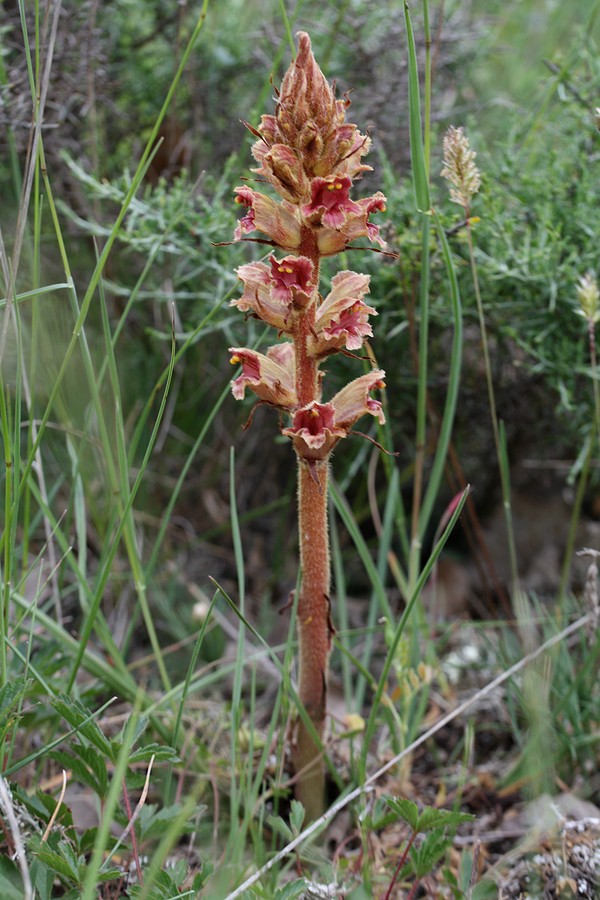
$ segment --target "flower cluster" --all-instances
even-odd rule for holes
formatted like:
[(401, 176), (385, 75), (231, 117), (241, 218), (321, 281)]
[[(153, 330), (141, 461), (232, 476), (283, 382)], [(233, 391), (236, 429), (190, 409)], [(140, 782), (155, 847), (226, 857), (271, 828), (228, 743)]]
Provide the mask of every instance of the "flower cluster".
[(379, 192), (365, 199), (353, 200), (350, 195), (353, 181), (371, 168), (361, 161), (370, 148), (371, 139), (345, 120), (349, 99), (338, 99), (314, 60), (308, 35), (300, 32), (298, 54), (283, 79), (274, 115), (264, 115), (258, 128), (247, 125), (257, 139), (251, 151), (259, 166), (253, 171), (280, 196), (277, 201), (245, 185), (235, 188), (236, 202), (245, 209), (234, 234), (237, 241), (256, 231), (263, 235), (256, 239), (275, 248), (266, 261), (243, 265), (236, 270), (244, 291), (231, 305), (266, 322), (278, 332), (279, 341), (262, 354), (245, 348), (230, 348), (232, 364), (241, 364), (242, 372), (232, 383), (233, 396), (241, 400), (249, 389), (262, 401), (288, 413), (292, 423), (282, 431), (290, 437), (298, 456), (310, 463), (325, 459), (339, 439), (345, 437), (359, 418), (367, 413), (384, 422), (381, 402), (371, 397), (371, 391), (384, 387), (384, 373), (377, 369), (351, 382), (326, 403), (322, 401), (321, 361), (335, 352), (354, 354), (373, 333), (369, 319), (378, 313), (364, 301), (369, 291), (369, 276), (350, 271), (341, 271), (332, 278), (330, 291), (324, 298), (319, 291), (320, 259), (342, 252), (354, 239), (362, 237), (385, 246), (370, 216), (385, 209), (385, 196)]

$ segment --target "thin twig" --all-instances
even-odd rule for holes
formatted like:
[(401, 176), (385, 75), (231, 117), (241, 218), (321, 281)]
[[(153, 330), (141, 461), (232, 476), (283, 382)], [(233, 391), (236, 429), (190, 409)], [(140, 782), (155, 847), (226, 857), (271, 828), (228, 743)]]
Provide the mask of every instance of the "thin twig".
[[(117, 840), (111, 852), (104, 861), (103, 866), (105, 866), (128, 836), (141, 812), (147, 798), (149, 787), (151, 773), (155, 758), (154, 753), (150, 760), (143, 789), (139, 800), (133, 813), (129, 815), (129, 821), (126, 827)], [(137, 846), (134, 832), (132, 840), (137, 874), (140, 885), (142, 884), (142, 875)], [(124, 798), (129, 811), (130, 810), (128, 794), (124, 783)]]
[(63, 768), (62, 773), (62, 785), (61, 792), (51, 817), (45, 830), (40, 843), (46, 842), (56, 819), (60, 807), (64, 799), (67, 783), (67, 773)]
[(367, 778), (364, 784), (356, 788), (338, 801), (322, 816), (311, 824), (241, 885), (228, 895), (224, 900), (235, 900), (279, 862), (336, 816), (339, 812), (364, 793), (372, 789), (373, 784), (408, 755), (468, 709), (493, 691), (542, 654), (582, 628), (588, 623), (591, 614), (586, 614), (552, 637), (483, 687), (474, 695), (462, 703), (454, 710), (442, 718), (406, 748)]

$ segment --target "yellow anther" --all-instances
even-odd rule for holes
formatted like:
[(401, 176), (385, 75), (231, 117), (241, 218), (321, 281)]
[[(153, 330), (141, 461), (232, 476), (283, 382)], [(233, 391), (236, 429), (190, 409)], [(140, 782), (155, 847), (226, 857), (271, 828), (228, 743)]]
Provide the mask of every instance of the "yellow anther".
[(334, 184), (328, 184), (327, 186), (327, 190), (332, 191), (336, 189), (336, 185)]
[(342, 189), (343, 187), (343, 185), (341, 183), (337, 182), (335, 184), (335, 189), (338, 190)]
[(281, 273), (285, 272), (285, 268), (283, 266), (279, 266), (278, 269), (279, 272)]
[(310, 411), (311, 416), (315, 417), (315, 418), (319, 416), (319, 413), (317, 409), (313, 408)]
[(288, 274), (293, 274), (293, 268), (289, 267), (286, 267), (284, 271)]
[(234, 354), (231, 358), (230, 360), (230, 364), (235, 365), (239, 364), (241, 361), (240, 357), (238, 355)]

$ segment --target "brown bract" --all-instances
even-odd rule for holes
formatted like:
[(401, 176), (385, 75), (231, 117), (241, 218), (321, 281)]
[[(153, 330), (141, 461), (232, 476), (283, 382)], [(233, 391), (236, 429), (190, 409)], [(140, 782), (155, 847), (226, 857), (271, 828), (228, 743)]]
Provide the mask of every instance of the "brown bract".
[(355, 125), (345, 121), (345, 112), (350, 100), (337, 99), (315, 60), (311, 48), (309, 36), (302, 32), (298, 34), (299, 42), (298, 55), (284, 76), (278, 99), (275, 115), (264, 115), (257, 130), (251, 129), (261, 138), (253, 145), (252, 152), (260, 167), (254, 170), (268, 181), (288, 200), (306, 201), (310, 199), (311, 181), (314, 177), (328, 178), (333, 176), (354, 178), (371, 167), (361, 164), (361, 159), (369, 150), (371, 142), (369, 137), (360, 133)]

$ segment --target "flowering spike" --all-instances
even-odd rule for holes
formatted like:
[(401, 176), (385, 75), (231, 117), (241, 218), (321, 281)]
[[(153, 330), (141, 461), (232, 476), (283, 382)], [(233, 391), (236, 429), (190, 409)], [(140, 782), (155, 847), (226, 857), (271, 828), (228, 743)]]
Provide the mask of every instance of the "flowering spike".
[(256, 139), (251, 152), (259, 166), (253, 171), (278, 195), (277, 201), (245, 185), (235, 189), (237, 203), (245, 209), (234, 234), (237, 241), (256, 231), (263, 235), (258, 240), (278, 248), (262, 261), (241, 265), (237, 271), (244, 292), (231, 305), (263, 321), (289, 338), (270, 347), (265, 355), (246, 348), (231, 348), (231, 362), (242, 366), (242, 373), (231, 382), (234, 398), (243, 399), (247, 389), (291, 419), (281, 432), (290, 439), (298, 461), (298, 502), (302, 583), (297, 603), (300, 663), (298, 695), (314, 726), (312, 733), (299, 721), (291, 752), (297, 775), (297, 795), (312, 820), (323, 810), (324, 777), (319, 744), (313, 738), (314, 730), (322, 739), (325, 727), (327, 667), (333, 630), (329, 609), (330, 573), (327, 514), (327, 482), (330, 456), (336, 444), (350, 434), (356, 421), (368, 413), (384, 424), (383, 404), (370, 393), (384, 386), (382, 371), (376, 370), (354, 379), (329, 400), (322, 400), (323, 376), (321, 361), (337, 352), (357, 351), (373, 333), (369, 318), (378, 314), (364, 299), (369, 291), (369, 276), (344, 269), (332, 277), (330, 293), (323, 299), (319, 291), (320, 260), (345, 250), (349, 243), (361, 237), (385, 246), (370, 216), (386, 209), (383, 193), (356, 200), (351, 196), (354, 181), (370, 168), (362, 163), (372, 140), (345, 119), (349, 100), (337, 98), (314, 59), (308, 34), (298, 34), (298, 54), (283, 79), (274, 115), (264, 115), (258, 127), (248, 126)]
[(479, 171), (475, 163), (476, 153), (471, 149), (467, 138), (462, 127), (449, 126), (443, 140), (443, 167), (440, 174), (451, 183), (450, 194), (451, 199), (468, 211), (473, 196), (479, 189), (481, 182)]

